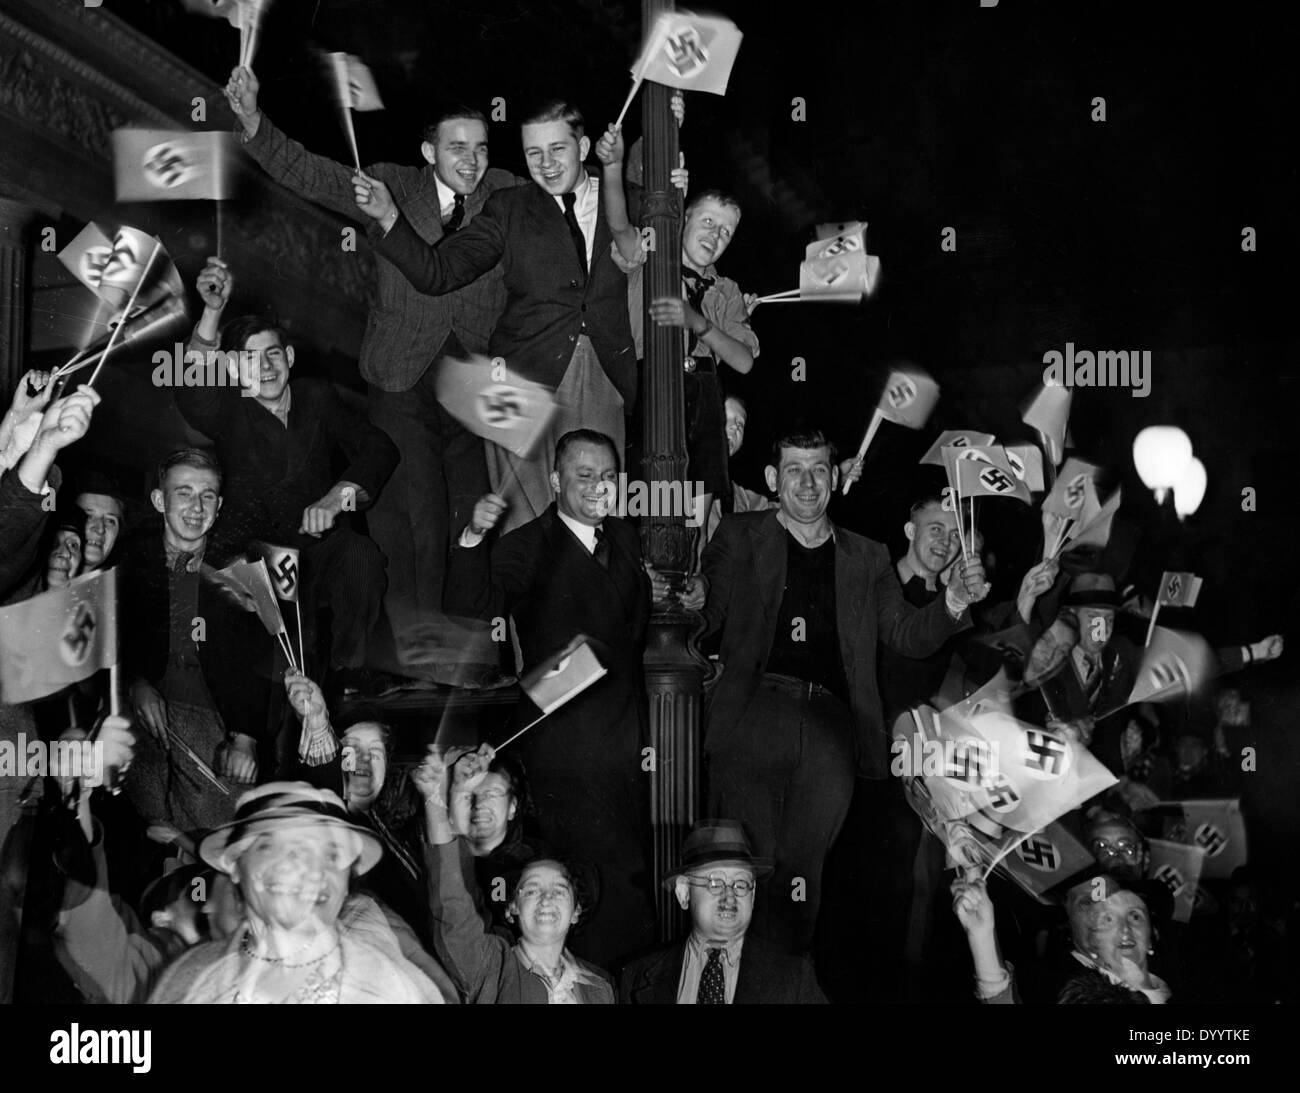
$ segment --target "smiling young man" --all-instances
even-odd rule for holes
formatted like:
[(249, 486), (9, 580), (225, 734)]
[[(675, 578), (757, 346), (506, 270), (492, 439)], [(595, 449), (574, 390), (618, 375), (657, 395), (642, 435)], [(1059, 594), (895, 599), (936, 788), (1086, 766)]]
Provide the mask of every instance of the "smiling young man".
[[(377, 307), (370, 313), (358, 365), (368, 385), (371, 420), (395, 442), (402, 459), (367, 516), (371, 532), (387, 558), (388, 587), (384, 601), (402, 662), (418, 641), (417, 629), (440, 615), (448, 541), (464, 523), (475, 500), (489, 488), (484, 443), (443, 410), (436, 396), (437, 360), (487, 352), (489, 336), (506, 300), (499, 269), (494, 266), (443, 297), (420, 294), (392, 263), (379, 254), (376, 264)], [(422, 244), (435, 245), (471, 224), (493, 192), (524, 183), (509, 172), (489, 167), (488, 119), (477, 109), (451, 106), (424, 129), (420, 146), (421, 166), (381, 163), (366, 167), (367, 176), (384, 181)], [(249, 69), (235, 68), (225, 93), (243, 129), (243, 147), (272, 178), (309, 200), (363, 223), (376, 238), (380, 231), (371, 219), (360, 215), (354, 199), (351, 167), (312, 153), (277, 129), (258, 105), (258, 80)]]
[[(205, 308), (187, 349), (226, 354), (225, 366), (233, 373), (246, 372), (247, 389), (234, 386), (184, 386), (173, 389), (177, 405), (188, 423), (212, 439), (226, 474), (226, 512), (215, 543), (222, 553), (244, 553), (252, 540), (298, 548), (302, 561), (301, 611), (310, 657), (318, 609), (328, 605), (333, 616), (329, 669), (342, 677), (365, 665), (368, 638), (380, 612), (385, 583), (384, 557), (373, 541), (351, 527), (352, 514), (367, 509), (391, 475), (400, 455), (388, 436), (345, 402), (331, 382), (313, 379), (291, 380), (296, 355), (283, 330), (270, 320), (248, 315), (222, 325), (222, 316), (234, 286), (227, 264), (213, 257), (196, 281)], [(334, 474), (335, 460), (346, 465), (341, 477)], [(325, 677), (319, 665), (308, 667)]]
[(563, 433), (583, 427), (609, 435), (621, 461), (625, 434), (624, 414), (632, 409), (637, 389), (637, 370), (627, 313), (626, 277), (610, 255), (612, 236), (601, 210), (601, 188), (582, 166), (591, 148), (581, 113), (566, 102), (552, 101), (524, 116), (521, 129), (522, 146), (532, 184), (494, 192), (476, 220), (434, 248), (421, 239), (383, 181), (362, 173), (355, 177), (356, 202), (387, 232), (376, 248), (379, 255), (399, 268), (420, 292), (438, 295), (453, 291), (500, 264), (507, 296), (505, 309), (491, 336), (490, 353), (503, 359), (509, 373), (554, 389), (557, 406), (548, 435), (537, 442), (534, 456), (525, 462), (497, 445), (488, 446), (492, 489), (511, 502), (504, 529), (510, 530), (542, 514), (551, 501), (552, 445)]
[(181, 449), (170, 454), (160, 466), (150, 500), (157, 517), (124, 540), (122, 550), (122, 596), (123, 667), (134, 717), (144, 731), (124, 789), (145, 821), (167, 823), (184, 830), (212, 827), (231, 818), (234, 796), (217, 788), (190, 759), (186, 747), (223, 779), (226, 788), (255, 781), (260, 767), (259, 746), (267, 735), (269, 685), (254, 672), (255, 655), (268, 641), (254, 617), (230, 605), (201, 574), (212, 567), (208, 539), (223, 504), (221, 467), (209, 453), (196, 449)]
[[(882, 782), (889, 778), (886, 729), (881, 710), (876, 661), (881, 644), (911, 656), (929, 656), (951, 635), (970, 626), (968, 606), (986, 597), (988, 588), (979, 559), (961, 560), (944, 594), (922, 610), (907, 604), (884, 546), (834, 526), (826, 512), (839, 478), (834, 446), (819, 429), (784, 432), (776, 441), (765, 479), (779, 501), (779, 510), (726, 515), (703, 553), (703, 570), (708, 582), (705, 638), (719, 636), (724, 671), (711, 698), (704, 743), (710, 789), (709, 812), (741, 819), (761, 855), (775, 859), (774, 889), (786, 897), (771, 900), (755, 919), (755, 930), (790, 952), (810, 950), (821, 897), (823, 862), (847, 815), (855, 774)], [(798, 881), (805, 900), (788, 899)]]
[[(648, 742), (642, 661), (652, 588), (642, 565), (638, 533), (630, 523), (608, 514), (615, 506), (619, 464), (611, 438), (588, 429), (562, 435), (556, 446), (551, 483), (554, 503), (540, 516), (489, 545), (484, 538), (500, 526), (508, 504), (498, 494), (482, 497), (450, 558), (447, 608), (455, 614), (484, 619), (513, 617), (525, 672), (544, 665), (582, 634), (608, 674), (557, 709), (511, 745), (527, 766), (542, 838), (556, 850), (594, 862), (600, 870), (601, 902), (578, 943), (581, 954), (607, 967), (653, 940), (653, 905), (648, 885), (649, 779), (642, 769), (642, 749)], [(516, 707), (511, 733), (539, 717), (537, 709), (525, 699)]]

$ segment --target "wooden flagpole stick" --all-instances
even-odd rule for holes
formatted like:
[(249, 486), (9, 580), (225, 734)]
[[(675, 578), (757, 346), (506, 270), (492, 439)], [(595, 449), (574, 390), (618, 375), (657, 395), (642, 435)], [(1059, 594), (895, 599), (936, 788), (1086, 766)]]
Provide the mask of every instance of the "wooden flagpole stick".
[(182, 752), (195, 765), (199, 772), (226, 796), (230, 795), (229, 791), (220, 781), (215, 774), (179, 736), (169, 726), (167, 731), (172, 744)]
[(861, 293), (822, 293), (806, 296), (801, 295), (785, 296), (770, 298), (760, 298), (759, 303), (810, 302), (856, 302), (861, 300)]
[(631, 89), (614, 123), (616, 127), (620, 127), (624, 117), (625, 116), (643, 81), (643, 77), (639, 77), (634, 79)]
[(130, 298), (122, 313), (117, 326), (113, 331), (108, 344), (103, 352), (98, 364), (87, 382), (87, 386), (93, 386), (97, 377), (113, 348), (130, 315), (145, 281), (148, 277), (156, 257), (163, 247), (159, 238), (155, 245)]
[(1061, 529), (1057, 536), (1056, 541), (1049, 557), (1053, 558), (1057, 557), (1064, 545), (1072, 525), (1076, 522), (1073, 517), (1066, 519), (1062, 525)]
[(501, 744), (496, 746), (495, 750), (499, 752), (505, 747), (517, 739), (527, 731), (546, 718), (547, 715), (543, 714), (542, 716), (529, 723)]
[(950, 487), (953, 491), (955, 502), (954, 506), (956, 518), (956, 522), (963, 559), (967, 559), (969, 555), (964, 531), (960, 487), (960, 469), (956, 468), (958, 472), (956, 484)]
[(784, 298), (795, 297), (799, 296), (800, 290), (797, 288), (764, 295), (757, 298), (757, 302), (769, 302)]
[[(878, 406), (873, 414), (863, 440), (859, 448), (855, 461), (863, 460), (870, 444), (884, 419)], [(853, 484), (850, 480), (843, 484), (842, 494), (846, 496)]]
[(974, 550), (976, 526), (975, 507), (975, 495), (971, 495), (969, 499), (970, 503), (970, 537), (972, 545), (972, 549)]
[(306, 675), (306, 666), (303, 635), (303, 627), (299, 597), (295, 595), (294, 603), (298, 629), (298, 642), (301, 671)]
[(1161, 604), (1158, 596), (1153, 610), (1148, 630), (1144, 643), (1144, 648), (1149, 647), (1153, 636)]

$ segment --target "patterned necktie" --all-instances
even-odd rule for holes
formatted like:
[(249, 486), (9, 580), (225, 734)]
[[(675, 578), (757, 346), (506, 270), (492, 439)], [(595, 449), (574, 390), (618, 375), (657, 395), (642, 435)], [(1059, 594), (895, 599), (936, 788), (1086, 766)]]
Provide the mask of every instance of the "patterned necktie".
[(593, 552), (593, 557), (603, 568), (608, 569), (610, 560), (610, 547), (602, 526), (597, 526), (593, 529), (595, 537), (595, 546)]
[(1101, 665), (1099, 659), (1085, 658), (1084, 690), (1089, 706), (1095, 702), (1099, 692), (1102, 679)]
[(443, 223), (444, 234), (451, 234), (458, 230), (464, 220), (464, 208), (465, 196), (457, 192), (454, 196), (454, 208)]
[(710, 948), (708, 952), (707, 962), (701, 976), (695, 1004), (726, 1004), (724, 971), (721, 959), (724, 951), (719, 948)]
[(194, 555), (192, 552), (181, 551), (177, 555), (172, 567), (172, 572), (178, 574), (187, 572), (188, 566)]
[(576, 200), (576, 194), (571, 192), (562, 195), (564, 207), (564, 215), (575, 249), (584, 280), (588, 276), (587, 255), (585, 238), (577, 220), (575, 208)]

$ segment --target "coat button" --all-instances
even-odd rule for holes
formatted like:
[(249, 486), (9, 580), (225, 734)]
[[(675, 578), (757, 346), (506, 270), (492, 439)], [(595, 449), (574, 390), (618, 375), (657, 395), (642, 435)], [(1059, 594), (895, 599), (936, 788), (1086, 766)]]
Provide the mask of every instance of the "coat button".
[(569, 287), (573, 288), (577, 288), (577, 281), (572, 279), (569, 283)]
[(581, 305), (581, 311), (585, 313), (588, 309), (588, 305), (584, 303), (584, 304)]

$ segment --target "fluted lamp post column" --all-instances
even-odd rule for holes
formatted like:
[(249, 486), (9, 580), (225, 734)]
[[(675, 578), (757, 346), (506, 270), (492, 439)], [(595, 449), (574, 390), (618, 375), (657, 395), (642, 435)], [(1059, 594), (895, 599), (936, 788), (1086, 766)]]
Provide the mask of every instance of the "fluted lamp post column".
[[(652, 498), (682, 498), (682, 508), (652, 504), (642, 526), (642, 551), (649, 562), (679, 587), (694, 565), (693, 529), (686, 527), (685, 490), (687, 463), (683, 376), (684, 342), (680, 328), (655, 326), (648, 314), (648, 303), (658, 296), (681, 294), (680, 249), (681, 199), (670, 183), (670, 170), (678, 164), (678, 128), (670, 109), (670, 88), (646, 81), (641, 90), (644, 151), (644, 188), (641, 227), (653, 229), (654, 247), (648, 251), (644, 280), (643, 474)], [(677, 863), (683, 838), (699, 814), (700, 788), (702, 683), (708, 666), (693, 644), (701, 625), (699, 614), (685, 610), (672, 597), (653, 609), (644, 661), (655, 769), (652, 775), (652, 819), (656, 879)], [(683, 919), (672, 893), (655, 886), (661, 940), (672, 940), (682, 933)], [(661, 13), (675, 9), (671, 0), (644, 0), (642, 25), (647, 36)]]

